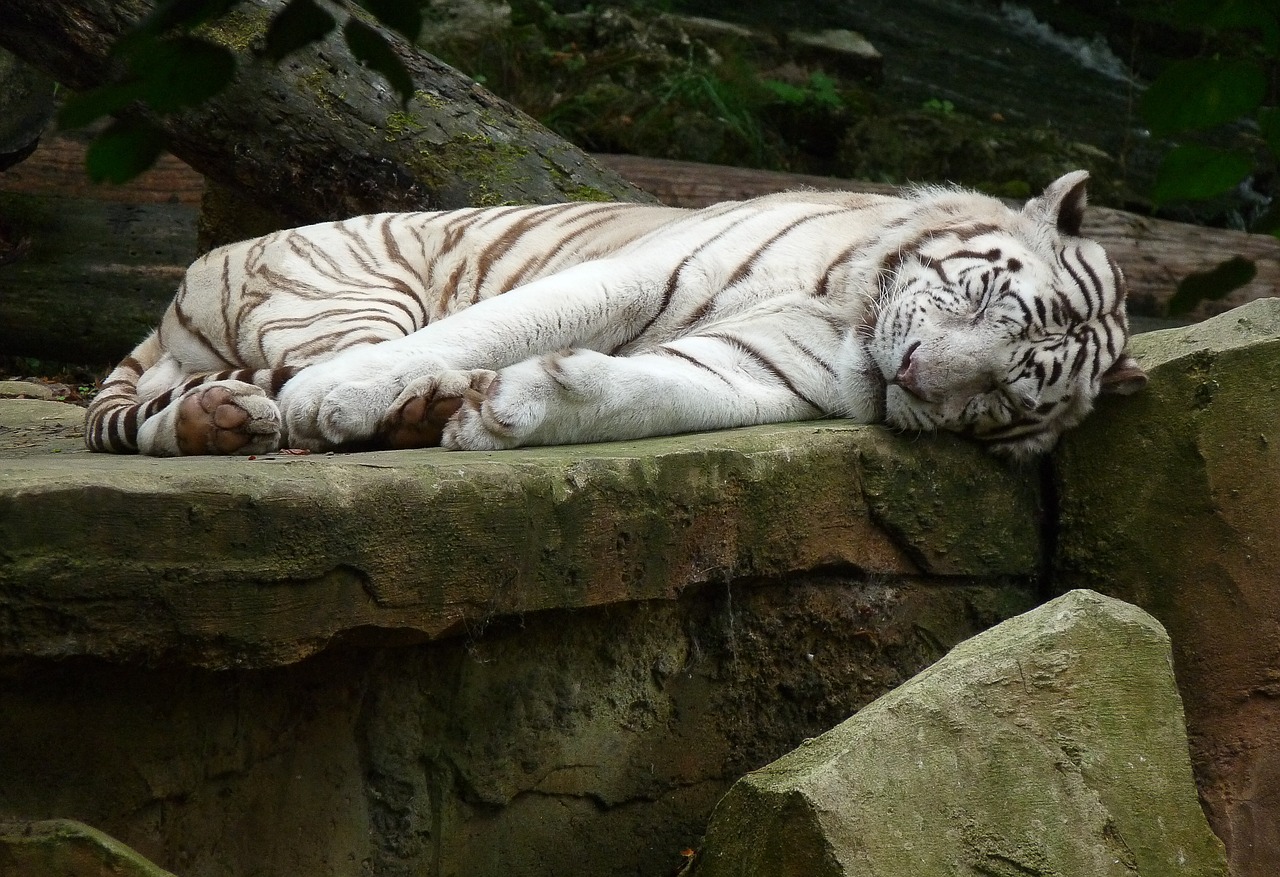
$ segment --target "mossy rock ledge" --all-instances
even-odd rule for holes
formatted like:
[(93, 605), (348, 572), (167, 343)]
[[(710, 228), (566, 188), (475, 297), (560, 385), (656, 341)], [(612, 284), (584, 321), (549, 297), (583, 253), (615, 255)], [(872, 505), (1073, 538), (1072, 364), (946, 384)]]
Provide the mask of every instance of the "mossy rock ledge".
[[(429, 451), (244, 458), (149, 459), (92, 455), (73, 449), (80, 411), (51, 404), (9, 399), (0, 412), (12, 449), (0, 452), (0, 579), (7, 611), (0, 616), (0, 657), (100, 657), (122, 662), (179, 662), (214, 668), (287, 665), (349, 636), (372, 643), (464, 635), (496, 618), (676, 596), (689, 587), (826, 569), (863, 577), (929, 576), (995, 580), (1028, 578), (1040, 564), (1039, 489), (1035, 471), (1013, 472), (960, 440), (917, 441), (838, 422), (792, 424), (624, 443), (484, 453)], [(59, 453), (32, 453), (51, 444)]]
[(1040, 472), (1010, 469), (960, 439), (921, 440), (831, 420), (623, 443), (485, 454), (430, 451), (249, 459), (150, 459), (91, 455), (80, 449), (80, 410), (45, 400), (0, 402), (0, 817), (16, 820), (76, 819), (107, 832), (175, 875), (456, 875), (504, 877), (666, 875), (699, 840), (713, 805), (735, 779), (836, 723), (942, 656), (952, 645), (1036, 603), (1035, 575), (1043, 570)]

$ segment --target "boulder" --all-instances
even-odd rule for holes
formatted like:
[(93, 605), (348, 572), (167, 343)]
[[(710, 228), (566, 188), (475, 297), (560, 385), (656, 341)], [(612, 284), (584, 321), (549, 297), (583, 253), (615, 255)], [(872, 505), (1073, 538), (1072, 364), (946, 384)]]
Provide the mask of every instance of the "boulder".
[(963, 642), (937, 663), (833, 729), (735, 784), (717, 807), (693, 873), (698, 877), (745, 875), (949, 877), (956, 874), (1017, 875), (1226, 875), (1225, 855), (1198, 806), (1188, 756), (1181, 704), (1173, 677), (1168, 636), (1154, 619), (1134, 606), (1079, 589)]
[(85, 824), (70, 819), (57, 819), (26, 823), (0, 822), (0, 875), (7, 877), (174, 877), (171, 873), (160, 868), (117, 840)]
[(1061, 590), (1086, 585), (1141, 606), (1161, 621), (1172, 637), (1174, 664), (1186, 707), (1193, 763), (1210, 823), (1229, 849), (1232, 873), (1240, 877), (1273, 877), (1280, 857), (1280, 564), (1280, 299), (1261, 299), (1195, 326), (1135, 337), (1132, 348), (1152, 378), (1147, 390), (1119, 405), (1107, 403), (1077, 431), (1068, 435), (1053, 460), (1059, 511), (1054, 581)]

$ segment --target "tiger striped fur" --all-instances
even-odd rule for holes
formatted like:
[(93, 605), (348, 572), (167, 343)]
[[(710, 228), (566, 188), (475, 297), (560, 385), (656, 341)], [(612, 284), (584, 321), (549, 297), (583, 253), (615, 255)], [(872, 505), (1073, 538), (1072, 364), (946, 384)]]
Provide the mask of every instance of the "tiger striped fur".
[(959, 431), (1017, 458), (1044, 451), (1088, 412), (1099, 392), (1132, 392), (1146, 379), (1125, 350), (1128, 337), (1122, 273), (1097, 243), (1079, 237), (1087, 174), (1079, 170), (1060, 178), (1018, 212), (995, 199), (961, 190), (925, 189), (902, 198), (852, 193), (792, 192), (694, 210), (627, 204), (568, 204), (376, 215), (280, 232), (214, 250), (192, 264), (159, 328), (111, 373), (87, 413), (87, 444), (92, 450), (154, 454), (261, 453), (284, 447), (339, 449), (430, 446), (477, 450), (605, 440), (833, 416), (915, 430)]

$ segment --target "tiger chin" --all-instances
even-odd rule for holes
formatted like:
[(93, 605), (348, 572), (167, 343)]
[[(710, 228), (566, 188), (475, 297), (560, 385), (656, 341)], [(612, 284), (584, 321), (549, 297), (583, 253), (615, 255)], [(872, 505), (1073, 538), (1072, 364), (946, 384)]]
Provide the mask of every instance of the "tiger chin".
[(91, 450), (159, 455), (266, 453), (282, 448), (345, 450), (434, 446), (478, 450), (603, 441), (835, 416), (917, 432), (953, 431), (1016, 459), (1041, 454), (1087, 414), (1099, 394), (1138, 391), (1147, 378), (1129, 354), (1123, 273), (1096, 242), (1080, 237), (1088, 173), (1077, 171), (1061, 177), (1019, 211), (987, 196), (956, 189), (922, 189), (901, 197), (835, 192), (789, 192), (694, 210), (631, 204), (569, 204), (372, 215), (284, 231), (214, 250), (193, 263), (158, 328), (109, 375), (87, 413), (86, 443)]

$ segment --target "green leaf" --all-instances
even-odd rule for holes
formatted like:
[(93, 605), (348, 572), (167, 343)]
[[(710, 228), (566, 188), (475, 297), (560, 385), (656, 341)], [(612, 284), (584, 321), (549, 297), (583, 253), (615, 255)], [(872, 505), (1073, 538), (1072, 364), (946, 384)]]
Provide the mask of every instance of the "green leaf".
[(362, 5), (366, 8), (384, 25), (399, 33), (412, 43), (417, 41), (421, 34), (422, 24), (422, 14), (420, 5), (412, 0), (361, 0)]
[(166, 145), (165, 135), (158, 127), (141, 120), (116, 120), (90, 144), (86, 157), (86, 168), (91, 179), (96, 182), (124, 183), (151, 167)]
[(1209, 271), (1191, 274), (1183, 278), (1168, 306), (1170, 316), (1180, 316), (1190, 312), (1202, 301), (1217, 301), (1253, 280), (1257, 272), (1254, 262), (1238, 255), (1221, 263)]
[(1158, 137), (1185, 131), (1208, 128), (1251, 114), (1261, 103), (1266, 94), (1267, 80), (1261, 65), (1253, 61), (1204, 59), (1173, 63), (1160, 75), (1141, 98), (1140, 109), (1154, 136)]
[(353, 18), (345, 24), (343, 31), (346, 42), (354, 57), (385, 77), (390, 85), (401, 95), (403, 101), (407, 102), (413, 95), (413, 82), (405, 65), (378, 31)]
[(806, 96), (805, 90), (780, 80), (769, 79), (763, 81), (763, 85), (777, 98), (784, 103), (794, 105), (802, 104)]
[(1280, 158), (1280, 108), (1274, 107), (1264, 107), (1259, 110), (1257, 118), (1261, 135), (1274, 155)]
[(330, 13), (316, 4), (313, 0), (291, 0), (272, 21), (265, 38), (267, 56), (277, 62), (293, 52), (309, 44), (320, 40), (336, 27), (336, 21)]
[(130, 65), (144, 84), (143, 96), (152, 108), (162, 113), (197, 104), (221, 92), (234, 76), (236, 64), (233, 53), (227, 48), (192, 37), (178, 37), (153, 42), (149, 48), (136, 51), (130, 56)]
[(104, 116), (119, 112), (132, 102), (141, 99), (144, 93), (145, 87), (141, 81), (135, 79), (108, 85), (77, 94), (67, 99), (59, 112), (59, 125), (63, 128), (75, 128), (87, 125)]
[(1248, 154), (1195, 145), (1184, 145), (1169, 151), (1159, 168), (1153, 190), (1153, 198), (1159, 205), (1173, 200), (1210, 198), (1230, 190), (1246, 177), (1253, 168), (1252, 158)]

